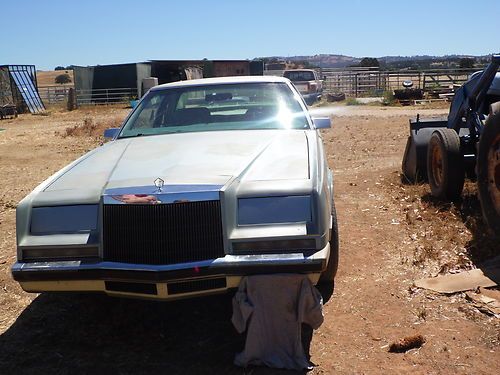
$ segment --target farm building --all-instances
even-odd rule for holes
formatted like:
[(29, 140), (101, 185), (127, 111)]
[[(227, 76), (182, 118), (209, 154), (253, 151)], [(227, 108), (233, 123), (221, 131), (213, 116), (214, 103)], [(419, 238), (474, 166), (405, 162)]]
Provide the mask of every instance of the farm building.
[(46, 110), (40, 98), (38, 91), (35, 66), (33, 65), (2, 65), (0, 68), (0, 104), (3, 108), (12, 107), (20, 114), (29, 110), (32, 114)]
[(203, 77), (204, 65), (204, 61), (194, 60), (153, 60), (150, 62), (151, 66), (151, 76), (158, 78), (158, 83), (161, 84), (183, 80), (187, 80), (201, 78)]
[(160, 84), (190, 79), (216, 77), (231, 76), (258, 75), (263, 75), (263, 65), (262, 61), (235, 60), (151, 60), (151, 75), (158, 78), (158, 83)]
[(263, 61), (233, 60), (152, 60), (147, 62), (122, 64), (89, 66), (90, 67), (73, 66), (74, 82), (79, 104), (92, 103), (106, 103), (123, 101), (124, 97), (139, 98), (144, 94), (143, 79), (156, 76), (159, 84), (206, 77), (230, 76), (239, 75), (263, 75)]
[(77, 92), (79, 104), (119, 102), (125, 96), (130, 98), (137, 97), (141, 95), (140, 91), (142, 79), (146, 78), (151, 76), (151, 64), (147, 63), (133, 63), (109, 65), (100, 65), (87, 67), (73, 66), (74, 82), (75, 88)]
[(233, 60), (215, 60), (207, 63), (212, 64), (211, 76), (215, 77), (232, 76), (261, 75), (263, 75), (263, 61)]

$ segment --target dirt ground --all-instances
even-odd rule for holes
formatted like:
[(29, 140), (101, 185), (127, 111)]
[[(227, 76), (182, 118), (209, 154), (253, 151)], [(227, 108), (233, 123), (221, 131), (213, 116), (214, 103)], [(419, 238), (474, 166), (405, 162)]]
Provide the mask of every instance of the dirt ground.
[[(445, 296), (414, 288), (413, 280), (475, 267), (492, 256), (499, 244), (487, 234), (481, 219), (473, 183), (466, 184), (463, 203), (448, 205), (433, 201), (425, 185), (405, 185), (400, 182), (400, 165), (408, 131), (408, 118), (416, 115), (418, 108), (353, 107), (337, 107), (333, 112), (334, 128), (323, 133), (329, 162), (335, 177), (335, 195), (339, 224), (341, 257), (335, 292), (324, 308), (325, 322), (314, 334), (311, 347), (312, 360), (316, 365), (311, 374), (497, 374), (500, 367), (500, 321), (476, 309), (461, 293)], [(119, 299), (96, 295), (31, 294), (23, 292), (11, 278), (9, 267), (15, 260), (15, 204), (40, 182), (83, 153), (103, 142), (96, 134), (104, 127), (118, 124), (128, 114), (128, 109), (109, 107), (82, 109), (70, 113), (56, 111), (46, 116), (21, 115), (18, 119), (0, 121), (0, 144), (0, 364), (0, 373), (74, 373), (139, 374), (146, 373), (181, 374), (282, 374), (293, 372), (254, 368), (245, 371), (232, 365), (233, 355), (242, 348), (243, 340), (231, 326), (230, 295), (167, 303)], [(427, 342), (421, 347), (402, 354), (388, 353), (388, 346), (400, 338), (421, 334)], [(421, 117), (446, 115), (447, 108), (420, 109)]]

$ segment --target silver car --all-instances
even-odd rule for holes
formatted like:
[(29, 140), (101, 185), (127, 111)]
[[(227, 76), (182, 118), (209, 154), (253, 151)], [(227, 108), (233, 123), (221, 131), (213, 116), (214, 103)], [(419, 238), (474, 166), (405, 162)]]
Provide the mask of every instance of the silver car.
[(179, 82), (153, 87), (127, 118), (120, 129), (107, 129), (112, 141), (88, 153), (50, 177), (19, 203), (17, 210), (17, 261), (12, 268), (13, 276), (27, 292), (60, 291), (100, 291), (111, 295), (158, 299), (188, 297), (221, 292), (238, 286), (242, 277), (249, 274), (304, 273), (314, 282), (332, 286), (338, 263), (338, 243), (336, 217), (333, 202), (333, 179), (325, 158), (321, 135), (317, 129), (330, 126), (330, 119), (312, 119), (301, 96), (288, 79), (279, 77), (228, 77)]

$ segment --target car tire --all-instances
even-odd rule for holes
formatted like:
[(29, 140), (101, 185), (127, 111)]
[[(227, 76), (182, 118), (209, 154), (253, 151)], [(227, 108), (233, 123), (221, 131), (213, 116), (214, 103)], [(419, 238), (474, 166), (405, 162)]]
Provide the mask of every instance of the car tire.
[(432, 195), (441, 200), (445, 200), (454, 201), (460, 198), (463, 189), (465, 176), (465, 170), (463, 158), (460, 147), (460, 139), (456, 131), (448, 128), (436, 130), (432, 135), (428, 145), (427, 162), (427, 173)]
[(476, 166), (477, 164), (477, 175), (478, 193), (481, 204), (484, 219), (495, 235), (500, 236), (500, 101), (491, 106), (490, 113), (486, 121), (485, 126), (480, 138)]
[(332, 201), (332, 209), (331, 213), (332, 217), (332, 228), (330, 232), (330, 253), (328, 261), (327, 268), (321, 274), (317, 285), (327, 285), (332, 287), (333, 290), (334, 280), (337, 272), (339, 260), (339, 245), (338, 226), (336, 212), (335, 207)]

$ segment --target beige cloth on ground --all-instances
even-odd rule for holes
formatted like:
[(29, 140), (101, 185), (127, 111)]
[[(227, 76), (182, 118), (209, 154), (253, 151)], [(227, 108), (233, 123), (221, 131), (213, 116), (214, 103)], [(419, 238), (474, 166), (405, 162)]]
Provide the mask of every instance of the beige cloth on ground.
[(239, 366), (246, 367), (250, 365), (263, 365), (275, 368), (282, 368), (300, 370), (311, 367), (303, 347), (301, 339), (301, 323), (309, 324), (313, 329), (317, 329), (323, 322), (322, 298), (319, 292), (312, 284), (306, 275), (296, 274), (250, 275), (242, 279), (238, 290), (233, 299), (233, 311), (232, 322), (238, 332), (242, 333), (247, 329), (247, 335), (244, 351), (236, 355), (234, 363)]

